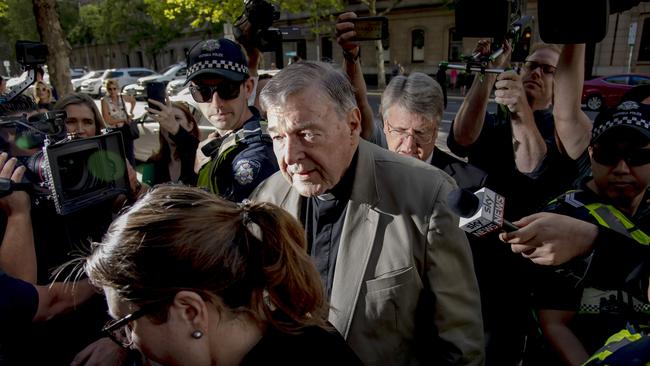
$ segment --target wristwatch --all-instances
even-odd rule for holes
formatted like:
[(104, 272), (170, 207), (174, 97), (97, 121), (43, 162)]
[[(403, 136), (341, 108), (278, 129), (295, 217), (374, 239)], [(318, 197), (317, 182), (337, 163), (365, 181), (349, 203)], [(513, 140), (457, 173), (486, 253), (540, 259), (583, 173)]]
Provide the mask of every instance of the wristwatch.
[(356, 55), (356, 56), (347, 50), (344, 49), (343, 51), (343, 55), (344, 59), (352, 63), (355, 63), (360, 57), (361, 52), (361, 48), (359, 47), (358, 46), (358, 51)]

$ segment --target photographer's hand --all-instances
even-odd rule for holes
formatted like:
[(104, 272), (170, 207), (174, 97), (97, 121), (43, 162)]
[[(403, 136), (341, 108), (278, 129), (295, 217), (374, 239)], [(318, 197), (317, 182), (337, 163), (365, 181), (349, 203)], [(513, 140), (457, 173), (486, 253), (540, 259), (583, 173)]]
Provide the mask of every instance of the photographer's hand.
[[(503, 69), (509, 67), (510, 58), (512, 51), (510, 40), (506, 40), (502, 46), (503, 51), (496, 59), (492, 60), (488, 63), (488, 67), (493, 68), (499, 68)], [(482, 56), (490, 56), (492, 51), (491, 48), (492, 42), (487, 39), (483, 39), (478, 41), (477, 45), (474, 50), (472, 54), (478, 54)]]
[[(0, 198), (0, 209), (9, 217), (19, 215), (29, 215), (31, 204), (29, 196), (26, 191), (13, 191), (12, 193), (4, 197)], [(22, 179), (26, 169), (24, 166), (16, 167), (17, 160), (14, 158), (8, 159), (8, 154), (4, 152), (0, 154), (0, 178), (10, 179), (15, 183), (20, 183)]]
[(527, 100), (521, 77), (513, 70), (509, 70), (498, 75), (496, 84), (495, 101), (500, 104), (507, 106), (511, 113), (510, 117), (512, 129), (513, 147), (516, 165), (518, 170), (523, 173), (532, 173), (538, 168), (545, 157), (547, 152), (546, 144), (536, 125), (533, 112)]
[(161, 127), (172, 135), (176, 135), (178, 133), (180, 126), (180, 122), (176, 120), (171, 104), (172, 103), (168, 101), (166, 105), (157, 101), (152, 99), (148, 99), (148, 102), (158, 107), (158, 109), (151, 108), (147, 107), (145, 109), (151, 116), (155, 121), (159, 123)]
[[(0, 266), (7, 274), (34, 284), (37, 276), (36, 261), (30, 209), (31, 204), (29, 195), (23, 191), (15, 191), (0, 199), (0, 208), (7, 217), (6, 230), (0, 246)], [(26, 167), (16, 167), (17, 160), (14, 158), (8, 159), (8, 154), (3, 152), (0, 156), (0, 178), (10, 179), (17, 183), (21, 181)]]
[(355, 28), (355, 24), (346, 20), (358, 18), (354, 12), (347, 12), (342, 14), (337, 18), (337, 22), (335, 27), (336, 31), (336, 40), (343, 50), (344, 54), (346, 53), (352, 57), (352, 59), (357, 59), (360, 51), (360, 45), (350, 39), (356, 36)]

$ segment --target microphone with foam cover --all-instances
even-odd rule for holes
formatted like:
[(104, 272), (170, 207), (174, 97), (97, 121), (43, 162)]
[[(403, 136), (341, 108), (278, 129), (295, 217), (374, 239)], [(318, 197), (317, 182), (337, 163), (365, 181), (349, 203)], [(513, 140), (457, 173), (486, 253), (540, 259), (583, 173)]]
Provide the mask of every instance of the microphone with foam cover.
[(484, 187), (474, 193), (465, 189), (457, 189), (449, 193), (448, 198), (448, 204), (452, 210), (460, 217), (459, 226), (461, 229), (478, 237), (482, 237), (496, 231), (504, 230), (508, 232), (518, 230), (518, 227), (504, 219), (504, 213), (505, 201), (504, 197), (485, 187)]

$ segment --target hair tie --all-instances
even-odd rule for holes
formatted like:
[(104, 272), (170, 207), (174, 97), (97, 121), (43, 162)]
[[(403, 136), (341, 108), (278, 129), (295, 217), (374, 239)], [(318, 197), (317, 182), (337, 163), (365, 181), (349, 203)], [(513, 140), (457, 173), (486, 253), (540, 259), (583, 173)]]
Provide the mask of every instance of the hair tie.
[(241, 213), (242, 221), (244, 226), (248, 226), (252, 221), (250, 217), (250, 210), (251, 204), (252, 202), (248, 199), (244, 199), (242, 202), (238, 203), (238, 207), (241, 209)]

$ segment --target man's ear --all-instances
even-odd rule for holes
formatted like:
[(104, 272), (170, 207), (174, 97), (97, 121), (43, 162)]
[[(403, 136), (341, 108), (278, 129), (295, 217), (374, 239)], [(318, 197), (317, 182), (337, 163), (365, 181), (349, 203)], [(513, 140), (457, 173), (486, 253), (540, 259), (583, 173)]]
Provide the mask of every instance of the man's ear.
[(351, 130), (351, 134), (355, 135), (360, 136), (361, 132), (361, 113), (359, 109), (360, 108), (355, 107), (347, 113), (348, 124)]
[(199, 330), (205, 333), (208, 329), (209, 317), (208, 304), (198, 293), (191, 291), (180, 291), (175, 296), (169, 310), (171, 312), (175, 312), (173, 317), (170, 313), (170, 318), (174, 318), (186, 324), (191, 331)]
[(253, 78), (254, 77), (250, 77), (244, 81), (244, 86), (246, 93), (246, 98), (248, 99), (252, 95), (254, 87), (255, 87), (255, 82)]

